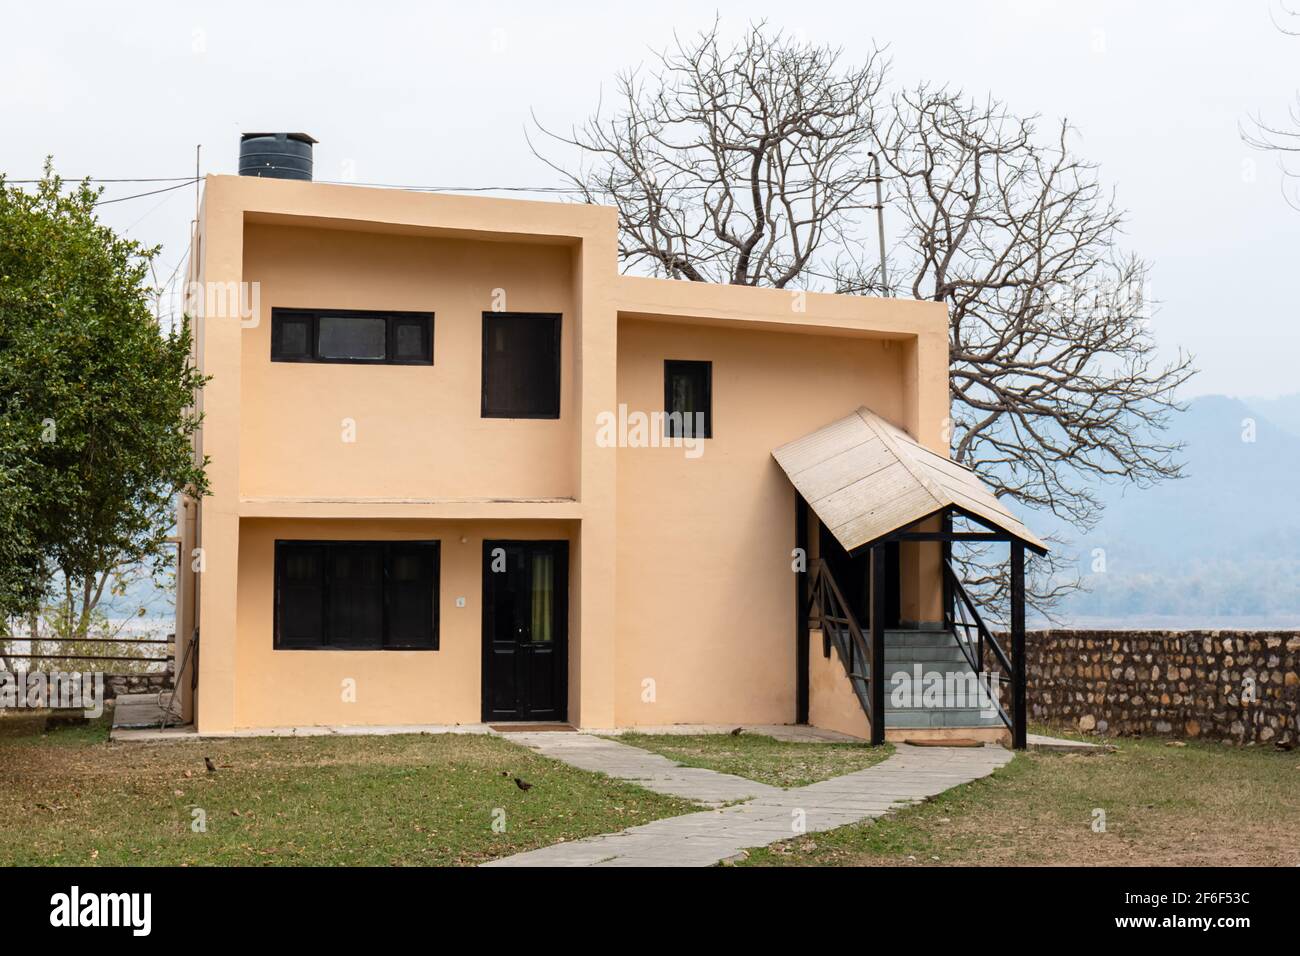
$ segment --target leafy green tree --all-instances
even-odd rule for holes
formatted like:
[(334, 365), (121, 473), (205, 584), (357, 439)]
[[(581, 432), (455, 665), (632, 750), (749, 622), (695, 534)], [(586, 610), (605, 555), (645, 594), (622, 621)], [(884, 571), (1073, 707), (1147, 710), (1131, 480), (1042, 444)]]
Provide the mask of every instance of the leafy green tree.
[[(6, 615), (29, 613), (38, 607), (45, 583), (45, 566), (26, 518), (29, 496), (23, 474), (30, 469), (30, 463), (0, 435), (0, 517), (0, 612), (0, 621)], [(0, 669), (6, 665), (0, 654)], [(0, 428), (4, 428), (4, 420), (0, 417)], [(0, 653), (4, 643), (0, 641)]]
[(44, 179), (29, 192), (0, 180), (0, 489), (5, 502), (0, 511), (0, 610), (7, 622), (19, 617), (34, 634), (52, 602), (65, 617), (59, 637), (87, 637), (107, 587), (121, 568), (139, 565), (161, 569), (167, 562), (177, 492), (206, 493), (205, 460), (197, 458), (191, 441), (200, 419), (193, 406), (203, 380), (191, 358), (192, 338), (188, 318), (165, 330), (151, 308), (146, 276), (157, 250), (119, 236), (96, 219), (99, 191), (85, 182), (67, 188), (47, 160)]

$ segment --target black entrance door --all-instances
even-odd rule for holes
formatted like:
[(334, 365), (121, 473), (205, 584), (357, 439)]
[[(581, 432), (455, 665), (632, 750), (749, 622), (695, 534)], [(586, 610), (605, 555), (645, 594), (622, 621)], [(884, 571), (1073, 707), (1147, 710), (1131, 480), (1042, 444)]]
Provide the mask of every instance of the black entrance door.
[(484, 721), (542, 721), (567, 719), (567, 597), (568, 543), (563, 541), (497, 541), (484, 542), (483, 711)]

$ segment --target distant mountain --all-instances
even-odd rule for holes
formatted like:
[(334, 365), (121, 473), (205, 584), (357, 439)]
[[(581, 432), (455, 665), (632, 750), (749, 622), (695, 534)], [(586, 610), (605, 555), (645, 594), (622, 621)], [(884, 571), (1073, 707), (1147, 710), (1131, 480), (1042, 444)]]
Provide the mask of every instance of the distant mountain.
[[(1060, 612), (1067, 622), (1197, 627), (1300, 626), (1300, 432), (1300, 397), (1250, 404), (1224, 396), (1197, 397), (1172, 423), (1171, 438), (1185, 442), (1185, 477), (1144, 489), (1115, 485), (1101, 486), (1099, 496), (1107, 506), (1098, 527), (1083, 537), (1058, 521), (1029, 518), (1033, 526), (1072, 540), (1072, 552), (1090, 590), (1069, 600)], [(1295, 432), (1278, 424), (1260, 407), (1294, 422)], [(1104, 571), (1093, 569), (1103, 559)]]
[(1256, 412), (1296, 437), (1300, 437), (1300, 393), (1271, 399), (1246, 398), (1242, 401)]

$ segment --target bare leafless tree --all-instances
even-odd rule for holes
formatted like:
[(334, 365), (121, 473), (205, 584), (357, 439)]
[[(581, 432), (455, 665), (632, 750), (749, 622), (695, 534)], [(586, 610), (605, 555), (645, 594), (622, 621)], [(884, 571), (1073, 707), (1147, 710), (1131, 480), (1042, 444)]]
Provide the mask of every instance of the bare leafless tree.
[[(1248, 145), (1259, 150), (1276, 154), (1279, 158), (1284, 180), (1283, 193), (1286, 200), (1293, 208), (1300, 209), (1300, 158), (1300, 92), (1296, 92), (1295, 102), (1291, 105), (1284, 125), (1273, 125), (1257, 115), (1241, 127), (1241, 136)], [(1281, 19), (1270, 10), (1275, 24), (1282, 33), (1294, 37), (1300, 37), (1300, 12), (1282, 4), (1280, 8)]]
[(540, 128), (544, 135), (580, 150), (583, 158), (572, 171), (533, 151), (573, 183), (587, 201), (614, 204), (620, 212), (620, 255), (625, 268), (698, 281), (785, 287), (825, 265), (818, 259), (823, 247), (842, 248), (863, 202), (867, 178), (860, 160), (873, 128), (872, 111), (883, 77), (883, 57), (874, 52), (862, 66), (840, 71), (838, 50), (794, 43), (758, 24), (738, 46), (724, 47), (716, 25), (688, 45), (681, 42), (658, 57), (658, 68), (648, 79), (633, 70), (617, 78), (618, 110), (610, 116), (598, 112), (582, 126), (563, 135)]
[[(739, 45), (721, 54), (716, 29), (666, 55), (648, 93), (625, 77), (620, 111), (564, 139), (584, 154), (583, 170), (568, 175), (590, 201), (611, 202), (619, 208), (625, 269), (653, 261), (663, 274), (686, 279), (904, 295), (947, 303), (951, 322), (951, 455), (981, 474), (998, 496), (1025, 508), (1049, 510), (1084, 530), (1099, 518), (1098, 480), (1151, 484), (1179, 475), (1178, 444), (1162, 438), (1178, 387), (1193, 373), (1187, 355), (1160, 361), (1149, 328), (1148, 265), (1121, 249), (1123, 214), (1100, 185), (1095, 168), (1072, 155), (1065, 122), (1044, 139), (1032, 118), (1018, 118), (996, 101), (978, 103), (948, 89), (924, 86), (880, 100), (884, 68), (876, 52), (864, 68), (840, 70), (836, 50), (785, 43), (758, 24)], [(865, 224), (871, 155), (881, 162), (895, 242), (888, 257), (889, 288), (856, 232)], [(1078, 582), (1040, 561), (1030, 597), (1042, 611)], [(984, 593), (998, 590), (1004, 574), (971, 553), (968, 565)], [(800, 157), (798, 201), (787, 203), (793, 157)]]
[[(947, 89), (924, 86), (895, 95), (876, 141), (891, 193), (890, 210), (903, 216), (903, 232), (888, 269), (908, 296), (946, 302), (950, 320), (952, 458), (977, 470), (998, 496), (1032, 508), (1047, 509), (1083, 530), (1093, 526), (1101, 513), (1096, 482), (1111, 479), (1144, 485), (1179, 476), (1178, 445), (1162, 438), (1178, 387), (1193, 373), (1187, 356), (1161, 362), (1147, 325), (1151, 307), (1147, 264), (1120, 249), (1123, 215), (1098, 182), (1095, 168), (1070, 154), (1068, 123), (1057, 125), (1050, 140), (1038, 135), (1034, 119), (1018, 118), (996, 101), (977, 103)], [(1040, 562), (1033, 592), (1042, 610), (1075, 583), (1056, 564)], [(876, 275), (851, 264), (840, 271), (840, 291), (871, 291)], [(990, 569), (974, 576), (976, 586), (993, 584), (1002, 576)]]

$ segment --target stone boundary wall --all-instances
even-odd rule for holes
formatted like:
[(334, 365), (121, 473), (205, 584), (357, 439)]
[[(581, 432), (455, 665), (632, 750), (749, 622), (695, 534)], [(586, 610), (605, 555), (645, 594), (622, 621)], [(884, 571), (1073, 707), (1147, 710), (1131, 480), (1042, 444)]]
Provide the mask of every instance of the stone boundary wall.
[(105, 700), (112, 700), (119, 696), (129, 694), (156, 693), (172, 687), (172, 676), (169, 665), (167, 672), (124, 675), (105, 674), (104, 694)]
[(1027, 691), (1030, 720), (1070, 725), (1081, 731), (1106, 736), (1164, 735), (1239, 744), (1295, 744), (1300, 736), (1300, 631), (1137, 631), (1040, 630), (1027, 632)]

